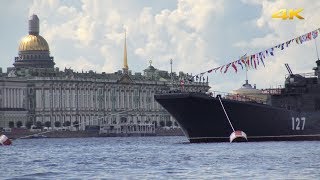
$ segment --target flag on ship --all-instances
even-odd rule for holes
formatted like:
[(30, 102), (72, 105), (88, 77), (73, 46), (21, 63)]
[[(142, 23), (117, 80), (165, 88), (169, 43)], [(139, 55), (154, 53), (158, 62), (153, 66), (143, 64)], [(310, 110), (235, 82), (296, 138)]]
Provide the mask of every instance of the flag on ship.
[(219, 69), (221, 74), (222, 72), (226, 73), (227, 72), (229, 67), (232, 66), (236, 73), (238, 72), (238, 67), (241, 67), (242, 71), (244, 68), (248, 69), (252, 68), (257, 69), (258, 66), (260, 66), (260, 61), (265, 68), (265, 64), (264, 61), (267, 57), (271, 56), (275, 56), (274, 52), (276, 48), (280, 50), (283, 50), (289, 47), (293, 44), (292, 42), (296, 41), (296, 44), (303, 44), (304, 42), (312, 40), (317, 38), (319, 33), (320, 33), (320, 28), (302, 35), (284, 42), (272, 47), (254, 54), (250, 55), (247, 56), (246, 54), (239, 59), (218, 67), (210, 69), (209, 70), (194, 76), (193, 75), (193, 79), (195, 76), (197, 81), (200, 77), (200, 81), (201, 81), (201, 77), (206, 73), (212, 73), (214, 70), (215, 74)]
[(234, 61), (233, 63), (232, 61), (232, 66), (234, 69), (237, 74), (237, 68)]
[(230, 63), (226, 65), (226, 68), (224, 72), (225, 74), (227, 72), (229, 67), (231, 64), (232, 63)]

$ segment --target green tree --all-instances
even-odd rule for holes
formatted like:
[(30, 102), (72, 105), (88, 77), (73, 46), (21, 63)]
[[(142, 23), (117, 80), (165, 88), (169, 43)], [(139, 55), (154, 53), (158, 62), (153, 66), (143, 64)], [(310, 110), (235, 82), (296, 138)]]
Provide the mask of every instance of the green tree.
[(26, 124), (27, 129), (30, 129), (33, 124), (33, 122), (31, 121), (27, 121)]
[(170, 120), (166, 122), (166, 126), (171, 127), (172, 125), (172, 121)]
[(159, 125), (160, 123), (160, 127), (164, 127), (165, 126), (165, 122), (164, 121), (160, 121)]
[(41, 121), (37, 121), (36, 124), (37, 129), (42, 129), (43, 125), (43, 123)]
[(51, 127), (51, 122), (50, 121), (46, 121), (44, 125), (44, 126), (48, 128)]
[(61, 127), (61, 122), (59, 121), (57, 121), (54, 123), (55, 127)]
[(15, 122), (11, 121), (9, 123), (9, 128), (14, 128), (14, 123)]
[(16, 125), (19, 129), (22, 125), (22, 122), (21, 121), (17, 121), (19, 122), (16, 122)]

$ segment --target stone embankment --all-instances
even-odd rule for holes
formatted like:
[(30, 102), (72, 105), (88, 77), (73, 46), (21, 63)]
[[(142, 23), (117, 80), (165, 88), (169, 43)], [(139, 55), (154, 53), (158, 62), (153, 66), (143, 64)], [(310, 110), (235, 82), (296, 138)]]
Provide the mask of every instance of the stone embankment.
[(98, 131), (68, 131), (70, 130), (64, 131), (44, 131), (32, 132), (28, 130), (24, 129), (14, 129), (13, 128), (11, 132), (0, 132), (0, 134), (4, 134), (11, 139), (24, 138), (76, 138), (97, 137), (116, 137), (137, 136), (182, 136), (184, 135), (181, 129), (177, 128), (171, 129), (157, 128), (153, 134), (144, 134), (140, 133), (134, 134), (125, 134), (121, 133), (117, 134), (101, 134), (100, 135)]

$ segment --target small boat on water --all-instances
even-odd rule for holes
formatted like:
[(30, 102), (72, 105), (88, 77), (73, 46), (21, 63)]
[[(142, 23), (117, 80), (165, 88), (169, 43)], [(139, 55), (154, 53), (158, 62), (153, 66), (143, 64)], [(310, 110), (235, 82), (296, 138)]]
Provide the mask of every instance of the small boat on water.
[(34, 135), (30, 135), (19, 138), (22, 139), (33, 139), (44, 138), (48, 138), (48, 137), (42, 134), (32, 134)]
[(41, 135), (38, 134), (34, 134), (36, 135), (32, 135), (31, 138), (49, 138), (47, 136), (40, 134)]
[(0, 134), (0, 145), (4, 145), (5, 146), (13, 144), (12, 143), (12, 142), (6, 135), (2, 134), (1, 136)]

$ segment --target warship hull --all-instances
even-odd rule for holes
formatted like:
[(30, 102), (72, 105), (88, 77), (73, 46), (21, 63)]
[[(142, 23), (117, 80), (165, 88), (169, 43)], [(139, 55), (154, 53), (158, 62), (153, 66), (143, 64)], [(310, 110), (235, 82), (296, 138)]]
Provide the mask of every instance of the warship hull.
[(171, 93), (155, 95), (156, 101), (162, 105), (176, 120), (191, 143), (202, 142), (229, 142), (229, 137), (233, 130), (231, 126), (236, 130), (244, 131), (247, 135), (248, 141), (288, 141), (311, 140), (320, 140), (320, 112), (299, 112), (271, 106), (271, 105), (253, 102), (246, 102), (221, 98), (223, 105), (230, 120), (230, 124), (223, 109), (218, 97), (213, 97), (203, 93), (180, 93)]

